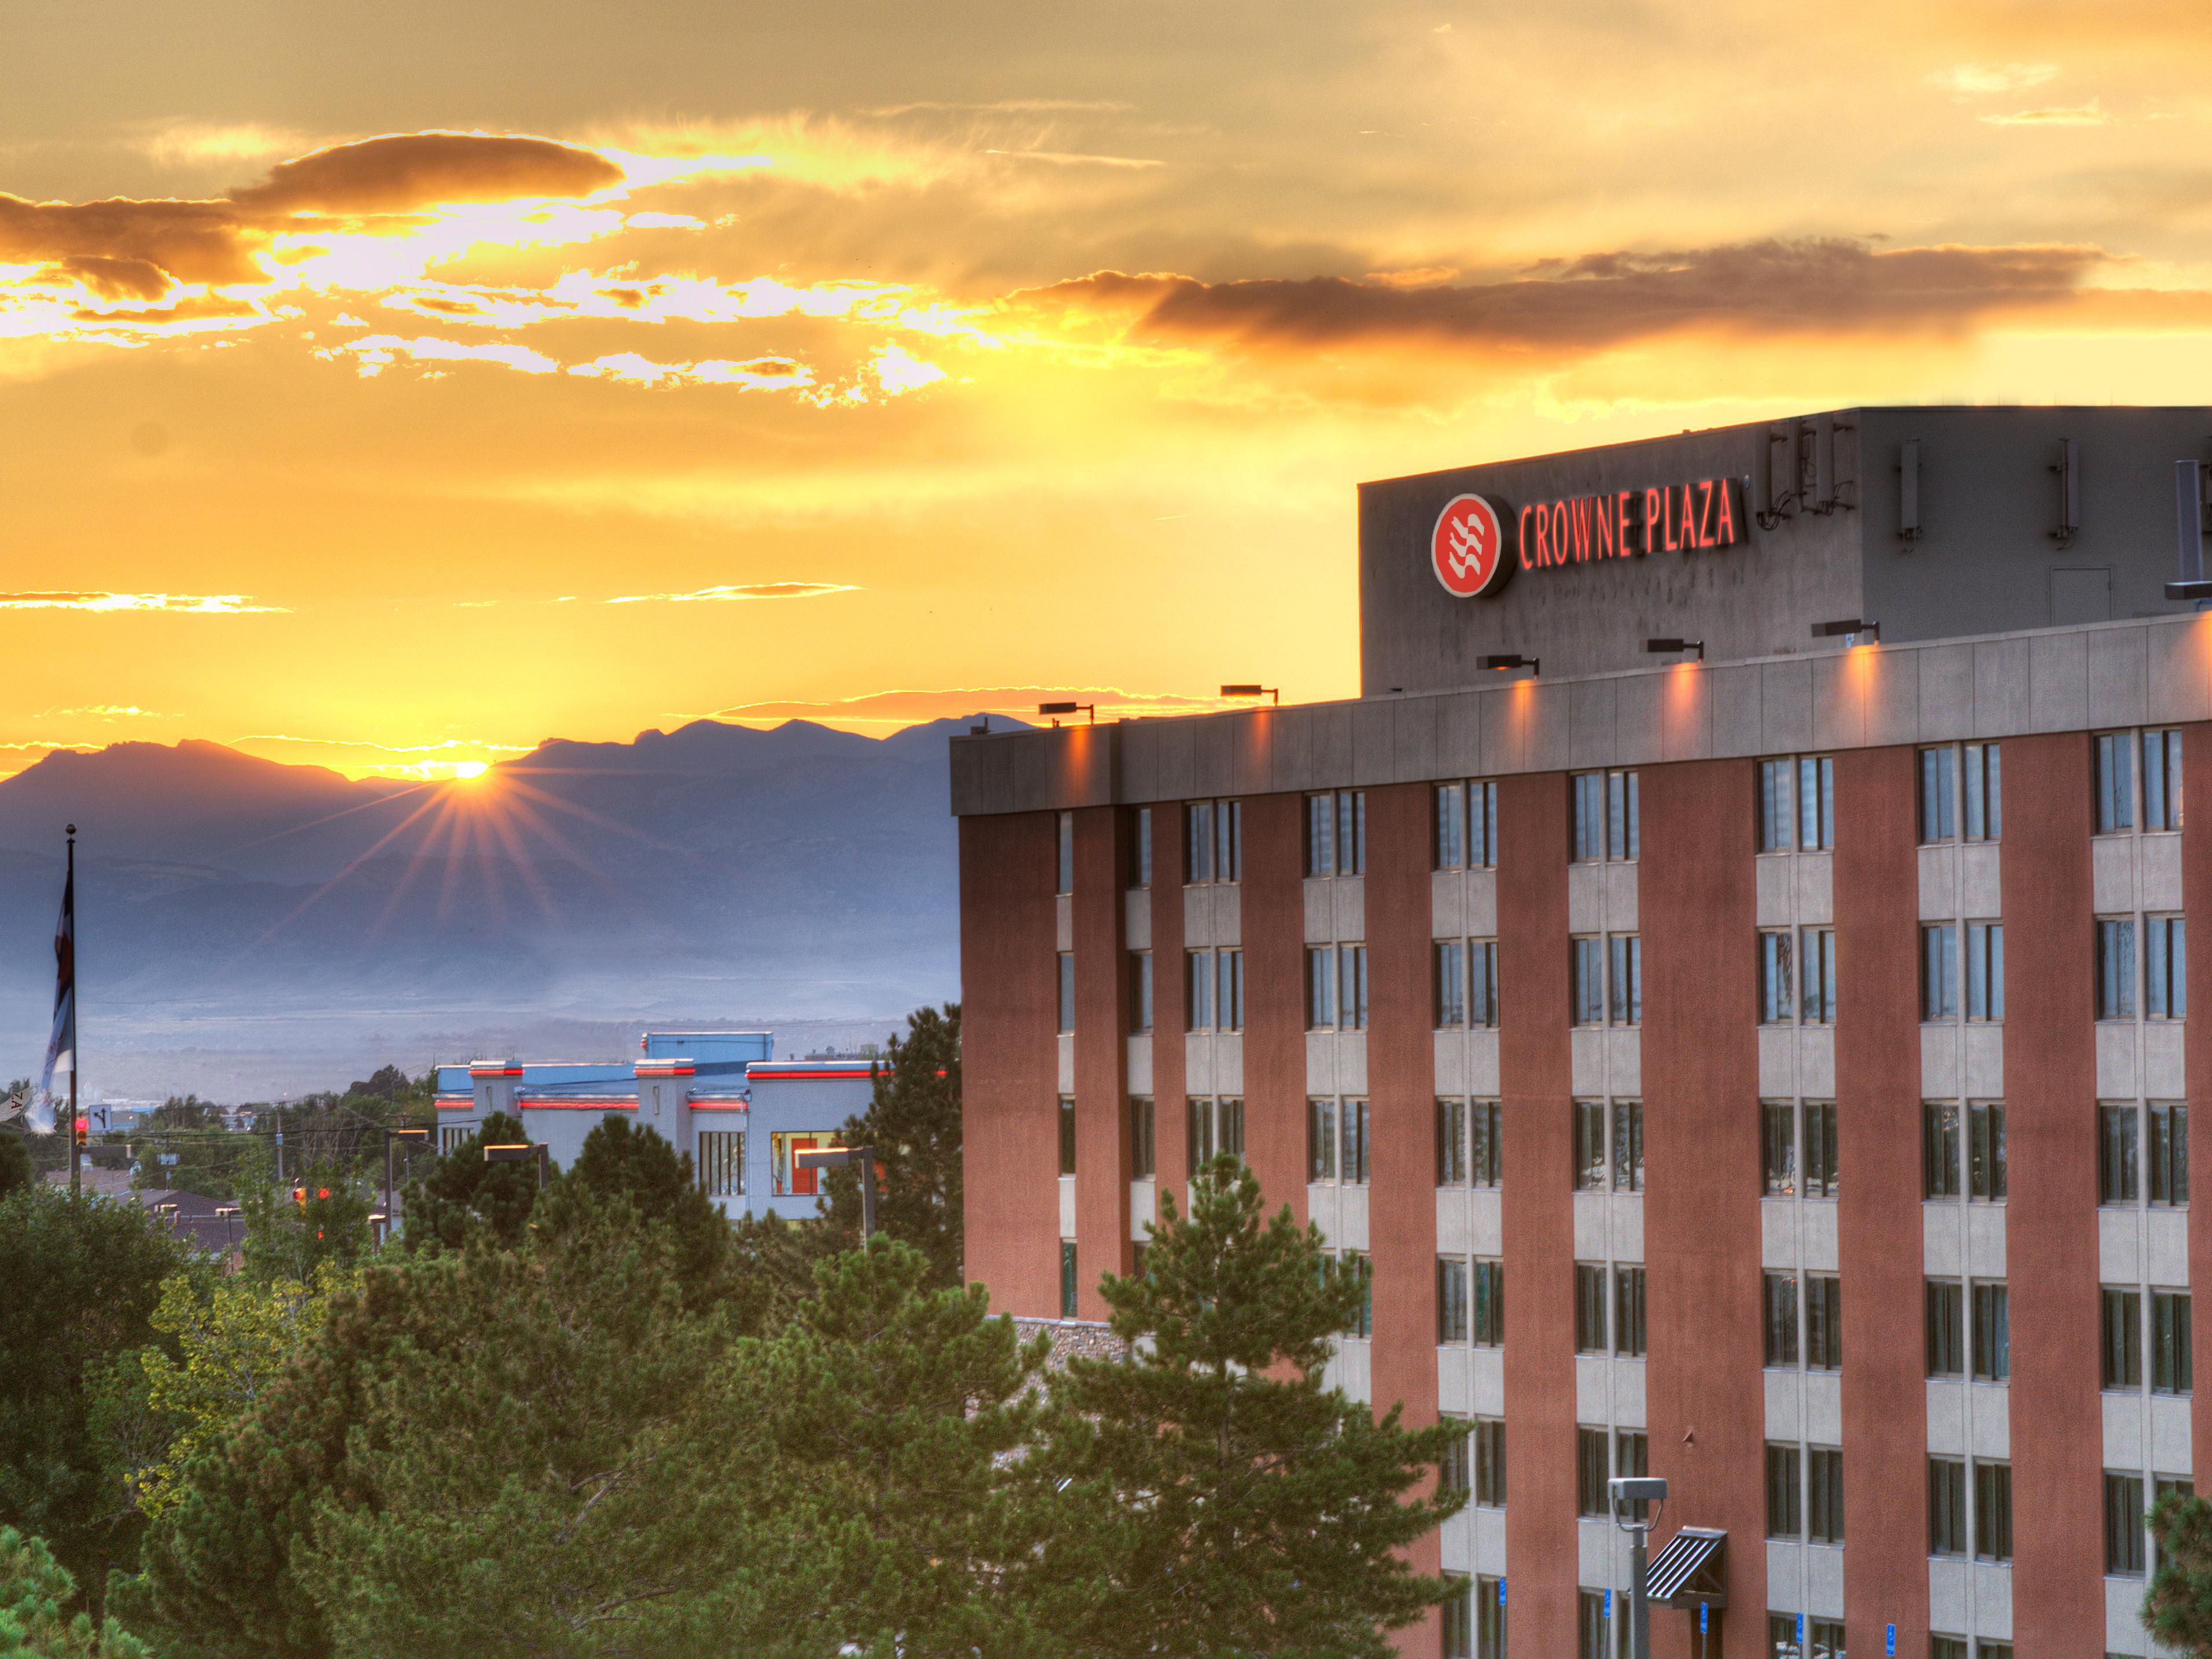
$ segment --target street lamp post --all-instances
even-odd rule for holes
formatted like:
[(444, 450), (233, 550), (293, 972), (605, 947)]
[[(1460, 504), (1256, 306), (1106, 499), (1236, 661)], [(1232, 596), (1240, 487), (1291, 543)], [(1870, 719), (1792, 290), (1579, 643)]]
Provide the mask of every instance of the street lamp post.
[(396, 1139), (428, 1143), (431, 1131), (424, 1127), (387, 1128), (383, 1131), (386, 1178), (384, 1185), (385, 1212), (388, 1227), (389, 1218), (394, 1213), (393, 1197), (393, 1170), (392, 1152), (392, 1142)]
[(1614, 1523), (1632, 1536), (1631, 1659), (1650, 1659), (1650, 1627), (1647, 1593), (1648, 1538), (1657, 1515), (1656, 1510), (1649, 1516), (1637, 1515), (1632, 1506), (1644, 1501), (1662, 1506), (1668, 1492), (1664, 1478), (1621, 1477), (1609, 1481)]
[(873, 1146), (799, 1149), (793, 1153), (794, 1166), (800, 1169), (842, 1168), (858, 1161), (861, 1168), (862, 1235), (864, 1247), (875, 1231), (876, 1208), (875, 1154)]
[(513, 1144), (486, 1144), (483, 1149), (485, 1163), (528, 1162), (534, 1158), (538, 1165), (539, 1188), (542, 1192), (550, 1183), (550, 1148), (546, 1143), (516, 1143)]

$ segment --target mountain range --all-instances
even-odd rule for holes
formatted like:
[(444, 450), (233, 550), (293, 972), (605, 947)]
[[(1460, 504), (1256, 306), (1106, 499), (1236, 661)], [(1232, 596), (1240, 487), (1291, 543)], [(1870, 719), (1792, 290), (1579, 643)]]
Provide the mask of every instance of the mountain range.
[(738, 1013), (756, 1021), (885, 1021), (914, 1006), (958, 995), (956, 830), (948, 812), (947, 738), (968, 722), (945, 720), (876, 739), (798, 720), (765, 730), (704, 721), (617, 744), (550, 740), (472, 781), (412, 785), (266, 761), (214, 743), (119, 744), (93, 752), (56, 751), (0, 785), (0, 1077), (31, 1070), (43, 1045), (52, 985), (52, 931), (62, 873), (63, 825), (76, 823), (78, 960), (88, 1049), (105, 1019), (130, 1043), (240, 1020), (364, 1023), (396, 1033), (549, 1016), (573, 1019), (680, 1019)]

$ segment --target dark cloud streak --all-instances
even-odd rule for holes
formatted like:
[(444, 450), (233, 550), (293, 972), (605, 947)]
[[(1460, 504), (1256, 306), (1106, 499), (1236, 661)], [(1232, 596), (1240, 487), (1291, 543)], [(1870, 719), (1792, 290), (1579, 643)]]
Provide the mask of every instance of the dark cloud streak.
[(286, 212), (368, 213), (400, 212), (433, 204), (493, 202), (538, 197), (567, 198), (587, 195), (620, 183), (624, 174), (611, 161), (587, 149), (537, 137), (436, 131), (385, 136), (334, 146), (276, 164), (262, 184), (229, 192), (231, 199), (249, 209)]

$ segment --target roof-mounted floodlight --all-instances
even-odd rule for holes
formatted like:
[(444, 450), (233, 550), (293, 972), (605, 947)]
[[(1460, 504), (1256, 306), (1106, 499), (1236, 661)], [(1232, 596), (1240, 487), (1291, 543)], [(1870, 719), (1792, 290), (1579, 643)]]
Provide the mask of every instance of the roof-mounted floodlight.
[(1815, 639), (1841, 636), (1849, 636), (1854, 643), (1869, 641), (1879, 642), (1881, 624), (1875, 621), (1852, 618), (1821, 622), (1812, 625), (1811, 636)]
[[(1084, 712), (1089, 716), (1090, 723), (1095, 724), (1095, 704), (1083, 704), (1070, 701), (1039, 703), (1037, 712), (1042, 715), (1057, 716), (1065, 714), (1071, 715), (1078, 712)], [(1055, 718), (1054, 724), (1059, 724)]]
[(1256, 684), (1222, 684), (1218, 694), (1224, 699), (1269, 697), (1275, 707), (1279, 705), (1279, 689), (1267, 688)]
[(1480, 668), (1487, 671), (1508, 671), (1527, 668), (1533, 677), (1540, 673), (1540, 659), (1515, 653), (1491, 653), (1480, 657)]
[(1700, 664), (1705, 660), (1705, 646), (1703, 641), (1689, 641), (1679, 638), (1655, 638), (1645, 639), (1644, 648), (1647, 653), (1663, 654), (1674, 654), (1694, 651)]

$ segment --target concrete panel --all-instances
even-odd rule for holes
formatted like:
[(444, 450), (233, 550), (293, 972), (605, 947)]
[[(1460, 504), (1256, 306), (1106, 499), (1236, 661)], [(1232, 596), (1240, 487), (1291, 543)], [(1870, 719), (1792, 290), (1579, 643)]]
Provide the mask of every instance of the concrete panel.
[(1607, 865), (1580, 863), (1568, 866), (1568, 930), (1571, 933), (1589, 934), (1599, 933), (1606, 929), (1606, 874)]
[(2125, 914), (2137, 909), (2136, 860), (2137, 837), (2129, 834), (2094, 836), (2091, 842), (2093, 870), (2093, 905), (2099, 914), (2106, 915)]
[[(1469, 1416), (1485, 1409), (1476, 1402), (1472, 1375), (1472, 1352), (1462, 1345), (1437, 1347), (1438, 1395), (1440, 1409)], [(1494, 1410), (1484, 1414), (1495, 1414)]]
[(2185, 1066), (2186, 1027), (2184, 1022), (2154, 1021), (2145, 1024), (2142, 1032), (2142, 1094), (2149, 1099), (2180, 1099), (2186, 1094)]
[(1306, 1055), (1306, 1091), (1309, 1095), (1327, 1095), (1338, 1093), (1342, 1086), (1338, 1080), (1336, 1042), (1333, 1032), (1308, 1032), (1304, 1038)]
[(1138, 1241), (1145, 1240), (1146, 1226), (1157, 1219), (1157, 1182), (1150, 1177), (1131, 1182), (1129, 1208), (1132, 1240)]
[(1349, 775), (1351, 782), (1358, 787), (1379, 786), (1393, 781), (1395, 771), (1395, 727), (1401, 699), (1383, 698), (1350, 704), (1352, 715), (1352, 763)]
[(1199, 948), (1216, 943), (1212, 929), (1213, 909), (1210, 902), (1212, 889), (1208, 886), (1185, 886), (1182, 890), (1185, 943), (1188, 948)]
[(1963, 1456), (1967, 1443), (1966, 1384), (1961, 1382), (1930, 1380), (1926, 1385), (1928, 1403), (1926, 1424), (1927, 1449), (1931, 1455)]
[(1118, 736), (1121, 755), (1121, 799), (1133, 803), (1158, 799), (1159, 736), (1163, 728), (1158, 721), (1133, 720), (1121, 723)]
[(2212, 718), (2212, 629), (2199, 617), (2184, 621), (2155, 623), (2146, 628), (2147, 720), (2153, 722), (2199, 721)]
[(1635, 675), (1616, 680), (1614, 764), (1628, 766), (1656, 763), (1664, 758), (1662, 719), (1662, 692), (1666, 681), (1662, 675)]
[(1799, 1265), (1797, 1225), (1799, 1202), (1790, 1199), (1765, 1199), (1760, 1203), (1761, 1267), (1776, 1271), (1794, 1271)]
[(1767, 1539), (1764, 1544), (1769, 1592), (1766, 1603), (1771, 1611), (1788, 1613), (1808, 1612), (1803, 1605), (1803, 1583), (1806, 1547), (1800, 1544)]
[(1437, 1092), (1443, 1096), (1462, 1096), (1469, 1092), (1467, 1077), (1467, 1039), (1464, 1032), (1440, 1031), (1434, 1035), (1434, 1065)]
[(1972, 1385), (1968, 1444), (1971, 1455), (1978, 1460), (2008, 1461), (2013, 1454), (2009, 1443), (2008, 1409), (2011, 1397), (2006, 1386)]
[(1061, 1033), (1057, 1036), (1057, 1092), (1062, 1095), (1073, 1094), (1074, 1091), (1074, 1048), (1073, 1033)]
[(1918, 915), (1923, 921), (1950, 921), (1959, 918), (1960, 894), (1959, 850), (1954, 845), (1922, 846), (1917, 851), (1919, 898)]
[(1524, 681), (1527, 690), (1525, 769), (1538, 771), (1565, 770), (1571, 767), (1571, 686), (1565, 682)]
[(2080, 632), (2051, 632), (2029, 635), (2030, 730), (2039, 733), (2080, 730), (2089, 723), (2087, 635)]
[(1967, 843), (1959, 848), (1960, 914), (1970, 918), (1995, 919), (2002, 916), (2002, 889), (2001, 848), (1994, 842)]
[(2102, 1461), (2106, 1468), (2141, 1469), (2145, 1449), (2147, 1396), (2139, 1390), (2106, 1390), (2099, 1396), (2102, 1410)]
[(1965, 1206), (1966, 1274), (1977, 1279), (2002, 1279), (2007, 1278), (2007, 1213), (2004, 1206), (1983, 1203), (1969, 1203)]
[(1802, 1268), (1808, 1273), (1837, 1273), (1839, 1269), (1839, 1255), (1837, 1203), (1830, 1200), (1806, 1200), (1800, 1204), (1799, 1245)]
[(1835, 1093), (1835, 1027), (1826, 1025), (1802, 1027), (1798, 1031), (1797, 1092), (1808, 1099), (1832, 1099)]
[(1614, 1029), (1606, 1033), (1607, 1091), (1617, 1097), (1636, 1097), (1642, 1094), (1641, 1035), (1639, 1029)]
[(1484, 1416), (1502, 1417), (1504, 1413), (1504, 1370), (1503, 1348), (1473, 1349), (1469, 1361), (1473, 1413)]
[(1570, 765), (1575, 767), (1604, 767), (1616, 763), (1616, 682), (1612, 678), (1571, 682), (1570, 702)]
[(1925, 743), (1971, 738), (1975, 729), (1973, 648), (1966, 644), (1926, 647), (1917, 651), (1919, 708), (1917, 740)]
[(1364, 1034), (1342, 1034), (1334, 1039), (1337, 1049), (1336, 1066), (1337, 1088), (1342, 1093), (1356, 1097), (1368, 1094), (1367, 1040)]
[(1141, 1097), (1150, 1096), (1152, 1092), (1152, 1036), (1146, 1035), (1126, 1037), (1126, 1088), (1128, 1093)]
[(1341, 1248), (1364, 1252), (1370, 1249), (1370, 1203), (1371, 1188), (1364, 1185), (1346, 1185), (1340, 1188), (1340, 1224), (1341, 1231)]
[(2179, 912), (2184, 907), (2181, 872), (2181, 836), (2177, 834), (2160, 833), (2142, 835), (2137, 841), (2137, 888), (2143, 909), (2151, 913)]
[(1572, 1200), (1574, 1258), (1582, 1262), (1605, 1260), (1609, 1232), (1606, 1194), (1600, 1193), (1576, 1192)]
[(1669, 672), (1662, 681), (1659, 694), (1662, 754), (1669, 762), (1710, 758), (1713, 752), (1709, 673), (1702, 668)]
[(1639, 927), (1638, 863), (1631, 862), (1605, 864), (1605, 909), (1607, 930), (1618, 933), (1636, 932)]
[(2084, 637), (2087, 654), (2087, 723), (2094, 726), (2137, 726), (2145, 722), (2148, 703), (2146, 634), (2142, 629), (2128, 628), (2088, 629)]
[(2188, 1400), (2153, 1395), (2149, 1401), (2151, 1467), (2154, 1473), (2170, 1475), (2193, 1475), (2191, 1404)]
[(1397, 703), (1393, 733), (1393, 755), (1390, 781), (1425, 782), (1445, 775), (1438, 769), (1437, 760), (1437, 722), (1441, 699), (1425, 697), (1403, 699)]
[(1645, 1361), (1623, 1359), (1613, 1361), (1614, 1421), (1619, 1426), (1633, 1429), (1645, 1428), (1648, 1423), (1648, 1402), (1647, 1369)]
[(1765, 1438), (1777, 1441), (1795, 1441), (1802, 1438), (1802, 1373), (1795, 1369), (1768, 1369), (1762, 1372)]
[(1475, 1571), (1481, 1575), (1502, 1578), (1507, 1574), (1505, 1518), (1503, 1509), (1484, 1509), (1474, 1511)]
[(1613, 1194), (1608, 1200), (1607, 1208), (1609, 1254), (1614, 1261), (1633, 1265), (1644, 1261), (1644, 1200), (1640, 1194)]
[(2095, 1027), (2095, 1088), (2099, 1099), (2124, 1100), (2138, 1097), (2137, 1069), (2138, 1026), (2134, 1021), (2100, 1021)]
[(1469, 871), (1466, 877), (1466, 930), (1468, 936), (1475, 938), (1495, 938), (1497, 932), (1497, 876), (1495, 871)]
[(1334, 1182), (1307, 1183), (1307, 1221), (1320, 1231), (1324, 1244), (1328, 1248), (1340, 1249), (1345, 1247), (1341, 1200), (1342, 1188)]
[(1792, 926), (1796, 921), (1796, 882), (1795, 866), (1797, 861), (1793, 854), (1762, 854), (1755, 862), (1757, 892), (1757, 925), (1764, 929)]
[(1474, 1572), (1473, 1526), (1474, 1516), (1472, 1510), (1463, 1510), (1444, 1521), (1439, 1531), (1441, 1567), (1445, 1572), (1469, 1575)]
[(2142, 1212), (2138, 1206), (2100, 1206), (2097, 1212), (2100, 1280), (2106, 1284), (2142, 1282)]
[(1597, 1028), (1578, 1028), (1571, 1032), (1571, 1089), (1577, 1097), (1600, 1097), (1607, 1093), (1607, 1054), (1605, 1047), (1606, 1030)]
[(1354, 876), (1336, 878), (1328, 885), (1333, 888), (1334, 938), (1344, 941), (1358, 942), (1367, 939), (1364, 902), (1365, 896), (1364, 878)]
[(1793, 754), (1813, 747), (1812, 672), (1809, 661), (1784, 659), (1759, 665), (1761, 735), (1759, 751), (1771, 754)]
[(1058, 1209), (1060, 1236), (1062, 1240), (1072, 1240), (1077, 1237), (1077, 1176), (1063, 1176), (1058, 1178)]
[(1968, 1572), (1966, 1562), (1933, 1559), (1929, 1563), (1929, 1602), (1931, 1629), (1966, 1634), (1972, 1627), (1968, 1601)]
[(2142, 1279), (2151, 1285), (2185, 1290), (2190, 1284), (2188, 1211), (2154, 1206), (2145, 1212), (2143, 1225), (2144, 1256)]
[(1332, 878), (1308, 878), (1303, 884), (1303, 938), (1308, 945), (1331, 943), (1335, 938), (1335, 920)]
[(1924, 1273), (1929, 1277), (1956, 1278), (1963, 1276), (1966, 1269), (1966, 1244), (1963, 1206), (1956, 1201), (1929, 1201), (1923, 1204), (1923, 1257)]
[(1436, 1194), (1437, 1218), (1436, 1249), (1440, 1255), (1468, 1255), (1474, 1253), (1469, 1223), (1470, 1208), (1468, 1190), (1458, 1188), (1439, 1188)]
[(1705, 671), (1711, 711), (1711, 745), (1715, 757), (1748, 756), (1762, 751), (1762, 733), (1760, 685), (1762, 668), (1753, 665), (1717, 666)]
[(1866, 681), (1883, 666), (1883, 655), (1879, 647), (1861, 647), (1848, 653), (1825, 652), (1811, 658), (1814, 692), (1814, 749), (1856, 748), (1864, 745)]
[(1234, 884), (1215, 884), (1212, 890), (1213, 942), (1221, 945), (1239, 945), (1242, 942), (1241, 923), (1243, 896), (1241, 886)]
[(2106, 1632), (2104, 1647), (2108, 1656), (2148, 1653), (2148, 1638), (2142, 1628), (2140, 1615), (2145, 1586), (2141, 1579), (2107, 1577), (2104, 1583), (2106, 1603)]
[(1486, 1098), (1496, 1098), (1500, 1092), (1499, 1036), (1495, 1029), (1469, 1032), (1467, 1038), (1467, 1083), (1468, 1094)]
[(1961, 1033), (1964, 1075), (1961, 1093), (1968, 1098), (1982, 1100), (2001, 1099), (2004, 1092), (2003, 1054), (2005, 1051), (2002, 1026), (1979, 1023), (1966, 1024)]
[(1218, 714), (1195, 719), (1194, 780), (1200, 797), (1222, 797), (1238, 793), (1239, 773), (1236, 753), (1238, 716)]
[(1315, 755), (1316, 736), (1322, 715), (1319, 705), (1271, 709), (1269, 732), (1272, 750), (1270, 793), (1289, 793), (1324, 787)]
[(1802, 1437), (1808, 1442), (1817, 1446), (1837, 1447), (1843, 1445), (1844, 1431), (1841, 1379), (1836, 1372), (1808, 1370), (1804, 1375), (1802, 1395)]
[(1758, 1033), (1759, 1069), (1758, 1093), (1764, 1098), (1784, 1099), (1796, 1094), (1795, 1028), (1785, 1025), (1762, 1027)]
[(1466, 876), (1462, 871), (1437, 871), (1431, 874), (1431, 937), (1437, 939), (1456, 939), (1467, 936), (1466, 909)]
[(1354, 775), (1352, 703), (1314, 705), (1311, 762), (1318, 787), (1337, 787)]
[(1152, 899), (1149, 889), (1127, 890), (1124, 895), (1124, 933), (1127, 948), (1135, 951), (1149, 951), (1152, 947)]
[(1522, 706), (1527, 693), (1501, 689), (1474, 693), (1485, 775), (1495, 776), (1521, 771), (1527, 769), (1527, 743)]
[(1148, 723), (1156, 727), (1155, 760), (1157, 799), (1165, 801), (1179, 801), (1196, 797), (1195, 775), (1196, 722), (1180, 721)]
[(2033, 729), (2029, 643), (2023, 636), (1978, 641), (1972, 647), (1974, 659), (1974, 717), (1976, 735), (1984, 738), (1999, 738), (2028, 732)]
[(1073, 900), (1072, 893), (1054, 895), (1056, 939), (1056, 947), (1059, 951), (1065, 952), (1073, 950)]
[(1954, 1024), (1932, 1024), (1921, 1026), (1922, 1095), (1927, 1100), (1955, 1100), (1962, 1095), (1960, 1028)]
[(1214, 1071), (1217, 1092), (1233, 1097), (1243, 1097), (1245, 1093), (1243, 1060), (1243, 1036), (1237, 1034), (1223, 1034), (1216, 1039)]
[(1486, 771), (1480, 721), (1480, 700), (1474, 693), (1460, 692), (1443, 695), (1436, 699), (1435, 731), (1437, 777), (1478, 777)]
[(1577, 1355), (1575, 1360), (1577, 1411), (1577, 1422), (1600, 1425), (1610, 1422), (1611, 1407), (1608, 1371), (1610, 1362), (1602, 1357)]
[(1842, 1547), (1808, 1545), (1803, 1550), (1806, 1571), (1807, 1612), (1815, 1617), (1840, 1619), (1844, 1615), (1844, 1552)]
[(1234, 1092), (1222, 1087), (1217, 1078), (1215, 1062), (1218, 1038), (1201, 1034), (1187, 1034), (1184, 1038), (1185, 1050), (1185, 1087), (1191, 1096)]
[(1832, 925), (1834, 919), (1833, 890), (1833, 858), (1829, 854), (1799, 854), (1791, 860), (1795, 866), (1797, 921), (1805, 925)]
[(1865, 710), (1864, 743), (1874, 746), (1911, 744), (1919, 739), (1919, 680), (1920, 651), (1896, 650), (1879, 653), (1864, 683)]
[(1469, 1194), (1469, 1222), (1473, 1255), (1493, 1258), (1503, 1256), (1503, 1222), (1501, 1194), (1495, 1188), (1475, 1190)]

